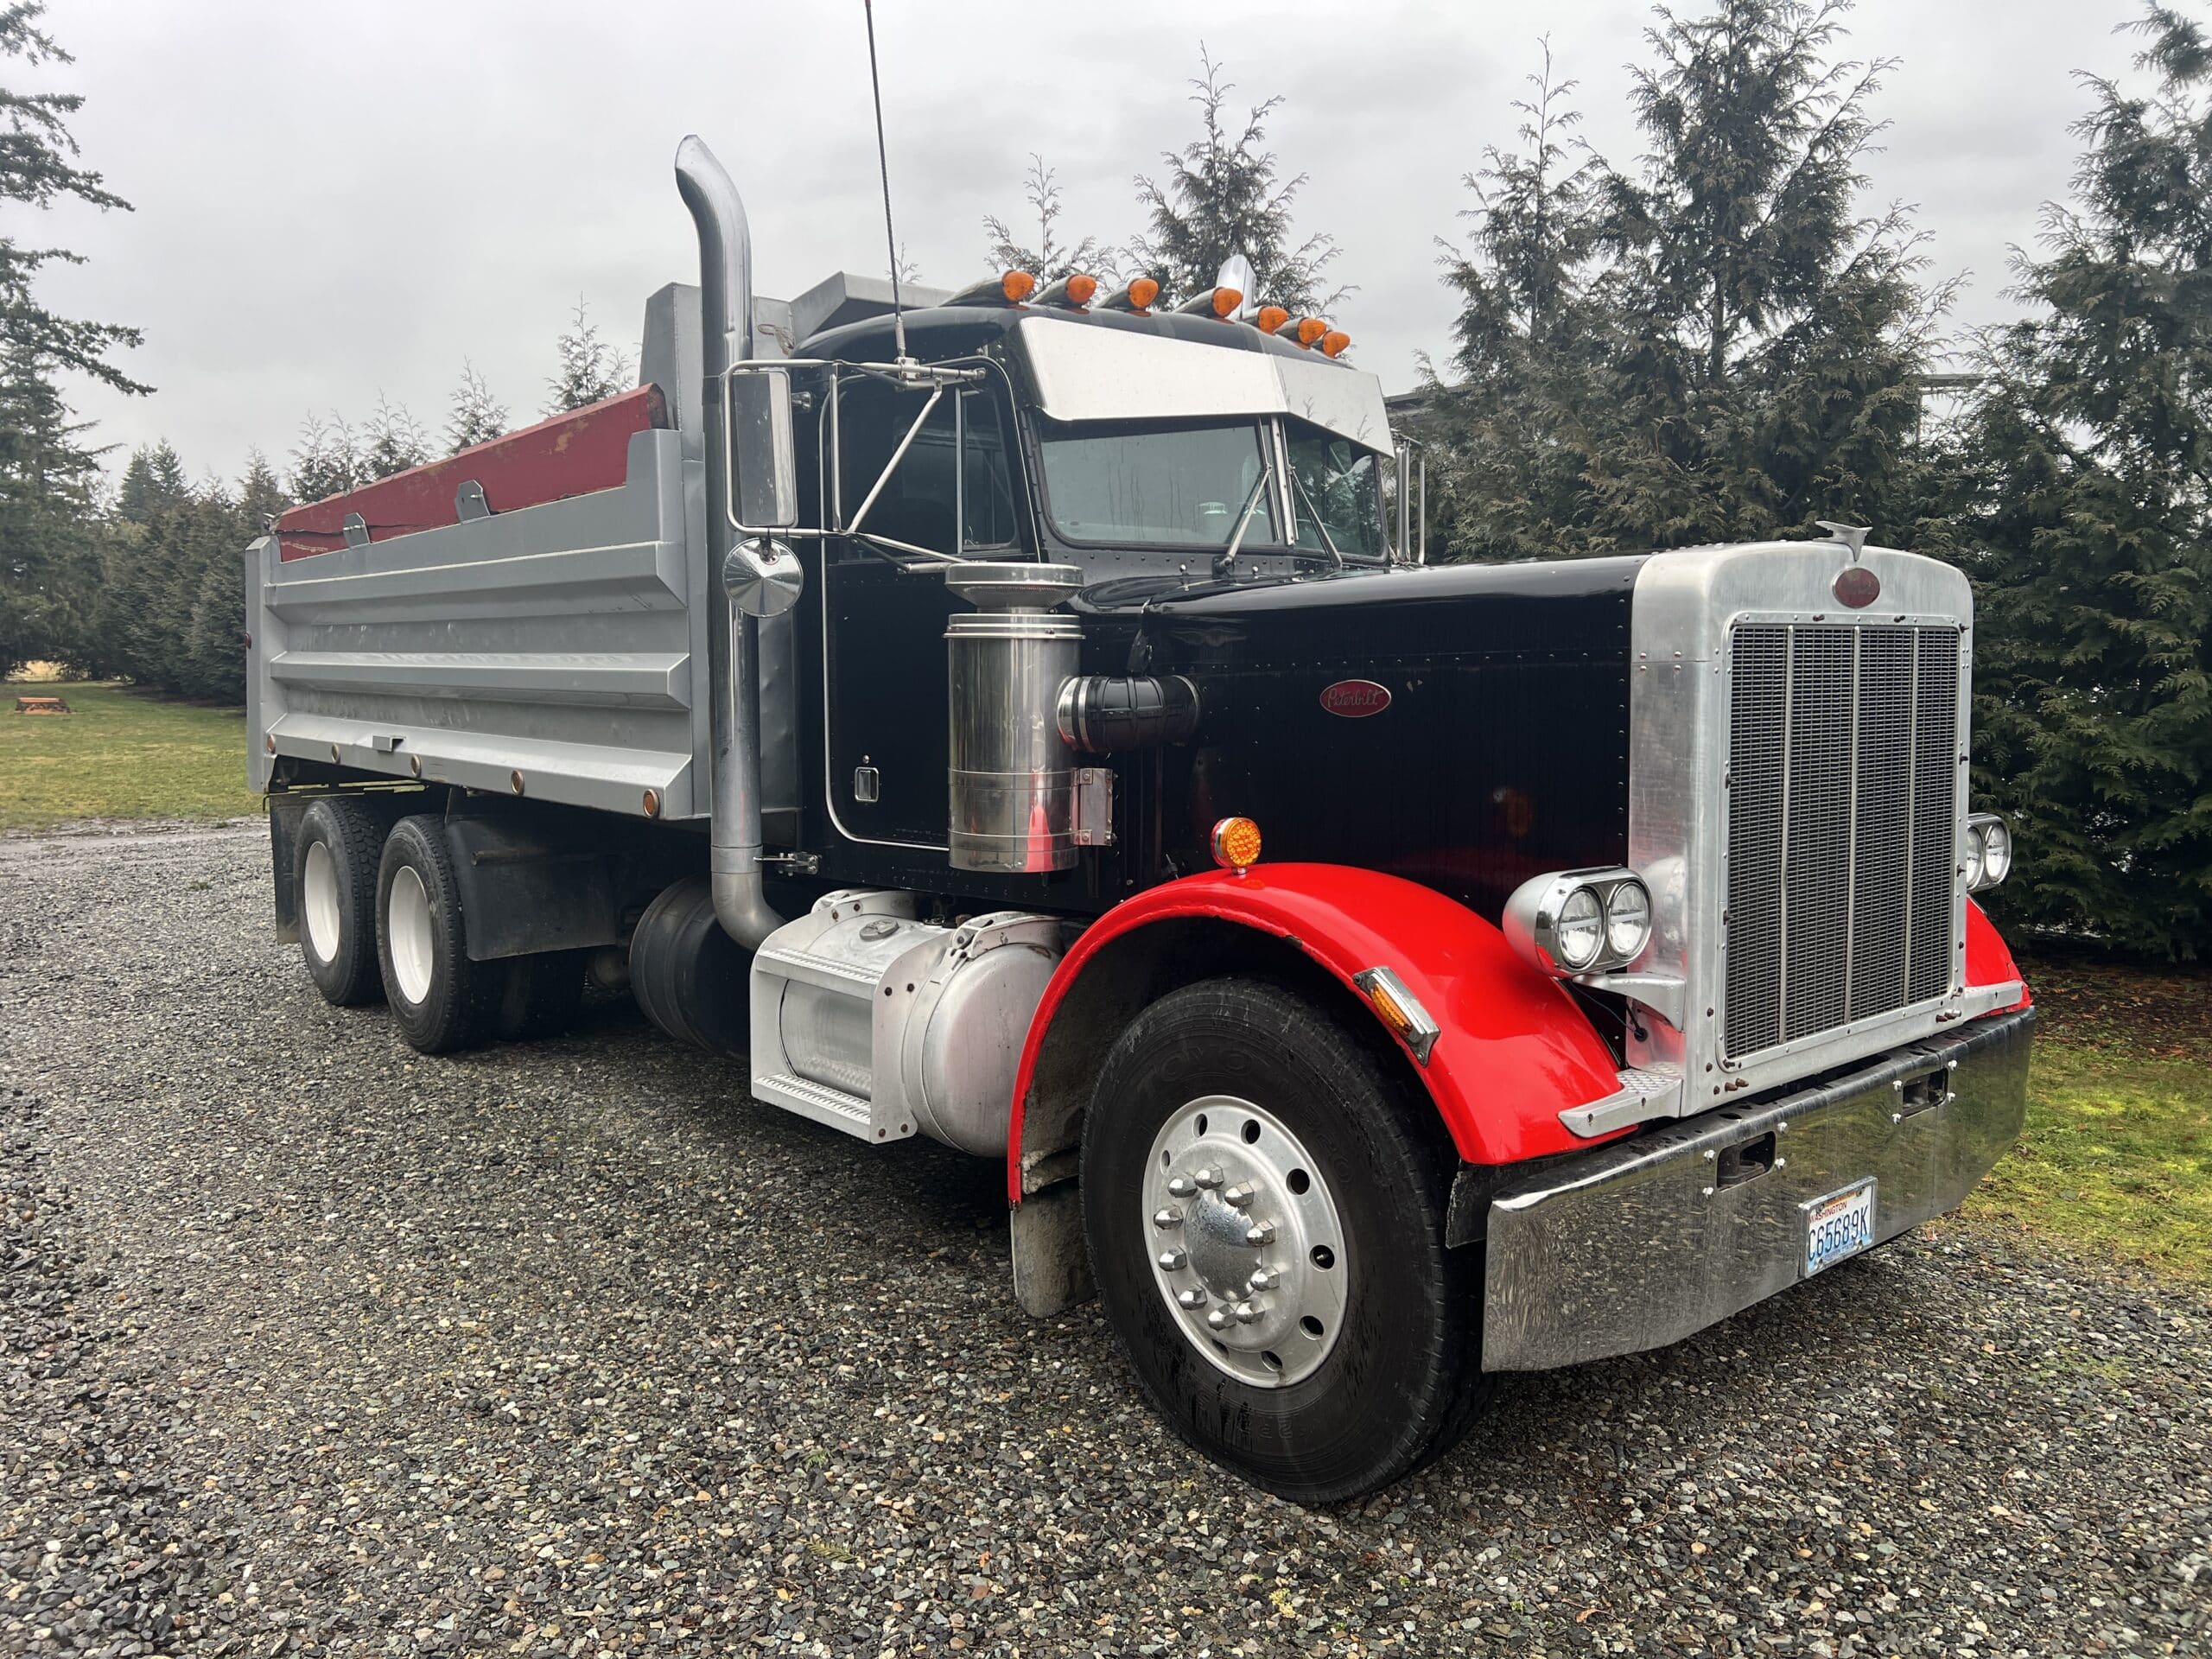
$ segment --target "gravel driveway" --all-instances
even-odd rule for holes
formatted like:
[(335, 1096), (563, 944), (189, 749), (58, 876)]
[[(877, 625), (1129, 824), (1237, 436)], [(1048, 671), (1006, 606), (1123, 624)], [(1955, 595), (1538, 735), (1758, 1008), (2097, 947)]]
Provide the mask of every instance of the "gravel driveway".
[(435, 1062), (403, 1049), (381, 1010), (329, 1010), (269, 928), (265, 844), (254, 829), (0, 842), (0, 1651), (119, 1654), (766, 1652), (1469, 1653), (2078, 1654), (2212, 1650), (2212, 1304), (2178, 1289), (2107, 1277), (1995, 1232), (1953, 1227), (1873, 1255), (1670, 1351), (1512, 1382), (1494, 1413), (1441, 1465), (1361, 1506), (1307, 1512), (1244, 1488), (1186, 1451), (1141, 1408), (1093, 1307), (1035, 1325), (1010, 1300), (1000, 1170), (920, 1141), (876, 1150), (747, 1100), (732, 1071), (668, 1044), (624, 1005), (601, 1007), (575, 1037)]

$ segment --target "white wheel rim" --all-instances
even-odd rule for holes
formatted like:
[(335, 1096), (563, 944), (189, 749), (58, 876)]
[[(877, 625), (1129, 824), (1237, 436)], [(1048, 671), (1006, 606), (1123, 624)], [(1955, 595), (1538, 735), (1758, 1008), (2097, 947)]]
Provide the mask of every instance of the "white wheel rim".
[(395, 976), (400, 994), (410, 1004), (422, 1004), (429, 992), (434, 971), (433, 938), (429, 899), (419, 874), (412, 867), (402, 864), (394, 875), (387, 901), (386, 935)]
[(317, 840), (309, 845), (305, 858), (302, 906), (308, 948), (317, 962), (327, 963), (334, 961), (340, 947), (341, 930), (340, 893), (335, 861), (326, 842)]
[(1260, 1388), (1285, 1388), (1311, 1375), (1327, 1357), (1344, 1322), (1351, 1254), (1323, 1167), (1281, 1121), (1253, 1103), (1235, 1096), (1211, 1096), (1192, 1100), (1170, 1116), (1152, 1144), (1141, 1197), (1154, 1282), (1189, 1342), (1208, 1362), (1240, 1382)]

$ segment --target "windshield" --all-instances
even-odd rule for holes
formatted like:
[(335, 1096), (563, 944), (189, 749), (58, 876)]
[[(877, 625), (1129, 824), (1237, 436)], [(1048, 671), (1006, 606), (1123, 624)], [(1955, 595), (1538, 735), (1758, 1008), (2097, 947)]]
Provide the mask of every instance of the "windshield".
[(1346, 558), (1381, 559), (1386, 556), (1380, 460), (1374, 453), (1304, 422), (1289, 422), (1287, 436), (1297, 518), (1297, 545), (1317, 551), (1334, 550)]
[[(1040, 446), (1049, 512), (1057, 531), (1071, 541), (1222, 548), (1228, 544), (1264, 470), (1262, 429), (1255, 423), (1098, 429), (1046, 426)], [(1274, 512), (1274, 488), (1262, 489), (1243, 540), (1245, 545), (1281, 544), (1283, 538)]]

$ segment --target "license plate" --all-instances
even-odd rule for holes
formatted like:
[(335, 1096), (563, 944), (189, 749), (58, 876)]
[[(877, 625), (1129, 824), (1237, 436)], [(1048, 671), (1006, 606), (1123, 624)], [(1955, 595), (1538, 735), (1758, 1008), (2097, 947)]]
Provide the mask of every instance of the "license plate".
[(1871, 1178), (1826, 1197), (1809, 1201), (1802, 1206), (1806, 1217), (1806, 1240), (1803, 1272), (1807, 1278), (1872, 1244), (1877, 1183)]

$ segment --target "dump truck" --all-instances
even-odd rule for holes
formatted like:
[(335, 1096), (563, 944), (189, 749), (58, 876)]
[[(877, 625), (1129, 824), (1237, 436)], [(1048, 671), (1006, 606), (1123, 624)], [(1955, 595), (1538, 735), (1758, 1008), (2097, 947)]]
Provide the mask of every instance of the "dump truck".
[(1169, 306), (1156, 283), (998, 273), (949, 295), (840, 275), (785, 302), (753, 293), (748, 219), (730, 178), (695, 137), (676, 156), (701, 273), (647, 300), (637, 390), (331, 499), (291, 508), (247, 551), (250, 781), (268, 797), (276, 915), (328, 1001), (387, 1004), (402, 1039), (430, 1055), (562, 1030), (594, 981), (627, 990), (661, 1031), (728, 1062), (730, 1088), (889, 1158), (917, 1135), (1004, 1164), (1014, 1295), (1040, 1318), (1096, 1298), (1141, 1391), (1197, 1448), (1261, 1487), (1306, 1502), (1373, 1491), (1449, 1447), (1507, 1372), (1572, 1365), (1673, 1343), (1955, 1207), (2019, 1131), (2034, 1010), (2019, 971), (1976, 898), (2011, 868), (2010, 832), (1967, 799), (1973, 599), (1958, 571), (1839, 524), (1800, 539), (1513, 564), (1428, 563), (1421, 459), (1326, 320), (1288, 315), (1238, 270)]

